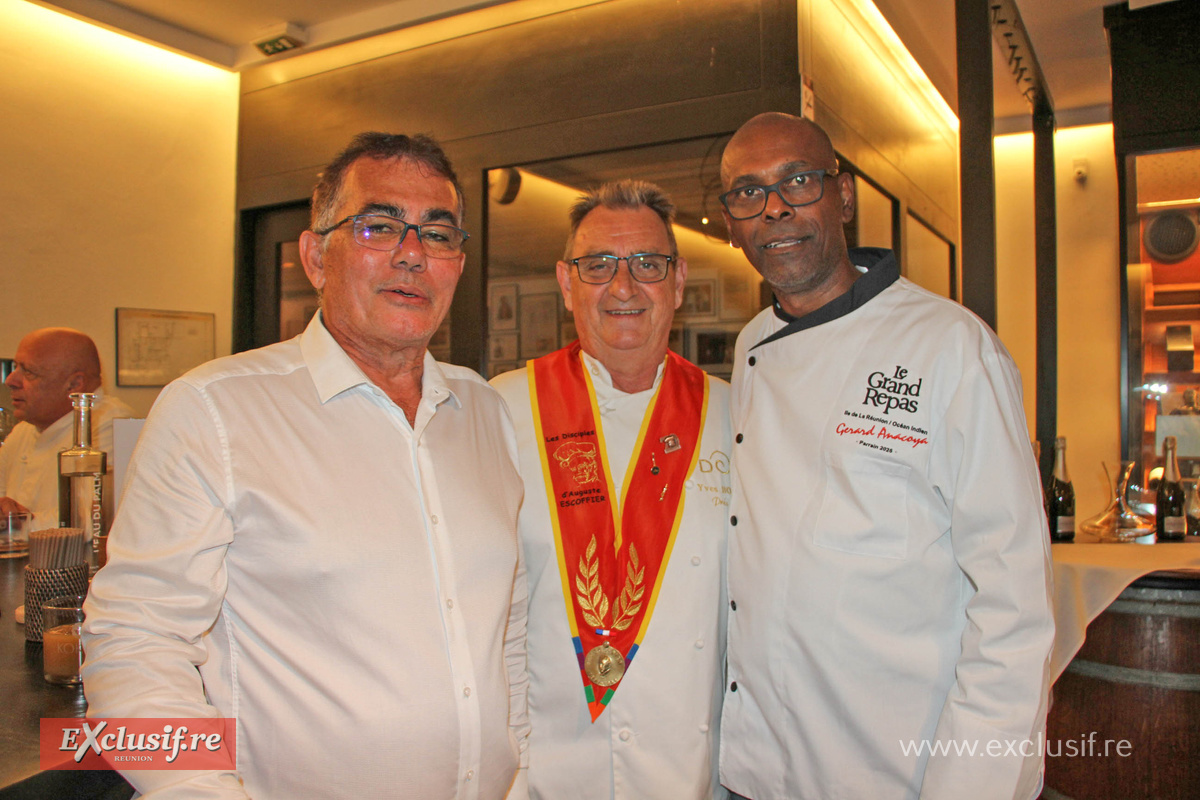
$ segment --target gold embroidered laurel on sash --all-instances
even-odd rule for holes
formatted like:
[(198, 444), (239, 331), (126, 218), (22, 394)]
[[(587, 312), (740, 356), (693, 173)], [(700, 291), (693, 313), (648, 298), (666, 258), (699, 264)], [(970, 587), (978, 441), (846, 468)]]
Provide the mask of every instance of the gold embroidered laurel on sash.
[(593, 723), (600, 716), (632, 663), (651, 618), (682, 515), (684, 485), (696, 464), (707, 405), (707, 380), (703, 371), (673, 353), (668, 353), (660, 385), (647, 410), (626, 476), (624, 496), (616, 501), (594, 392), (577, 343), (528, 363), (534, 420), (548, 496), (568, 620)]

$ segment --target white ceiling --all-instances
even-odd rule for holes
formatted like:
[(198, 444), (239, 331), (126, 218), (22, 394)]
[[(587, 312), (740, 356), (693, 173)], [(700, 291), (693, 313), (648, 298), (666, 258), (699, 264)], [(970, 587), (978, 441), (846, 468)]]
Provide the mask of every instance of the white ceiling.
[[(265, 31), (288, 21), (303, 26), (309, 33), (308, 49), (328, 46), (467, 10), (507, 2), (497, 0), (218, 0), (33, 0), (42, 5), (190, 54), (232, 69), (243, 69), (266, 59), (252, 45)], [(1108, 50), (1102, 22), (1102, 7), (1114, 0), (1016, 0), (1050, 89), (1054, 107), (1060, 118), (1073, 112), (1103, 117), (1110, 102)], [(957, 108), (955, 84), (954, 0), (874, 0), (882, 12), (952, 108)], [(998, 49), (993, 60), (996, 67), (996, 111), (999, 118), (1024, 115), (1028, 108), (1005, 71)], [(1165, 0), (1131, 0), (1134, 6)]]

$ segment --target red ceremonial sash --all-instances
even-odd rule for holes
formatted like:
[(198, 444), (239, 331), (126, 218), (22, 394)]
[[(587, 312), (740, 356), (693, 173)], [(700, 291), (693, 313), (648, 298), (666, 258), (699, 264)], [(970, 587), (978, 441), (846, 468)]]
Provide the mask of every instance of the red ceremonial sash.
[(675, 354), (668, 352), (660, 385), (648, 407), (626, 476), (623, 496), (616, 502), (595, 395), (578, 343), (529, 362), (530, 393), (570, 629), (593, 722), (602, 714), (635, 656), (649, 624), (682, 517), (684, 484), (696, 465), (706, 411), (708, 385), (704, 372)]

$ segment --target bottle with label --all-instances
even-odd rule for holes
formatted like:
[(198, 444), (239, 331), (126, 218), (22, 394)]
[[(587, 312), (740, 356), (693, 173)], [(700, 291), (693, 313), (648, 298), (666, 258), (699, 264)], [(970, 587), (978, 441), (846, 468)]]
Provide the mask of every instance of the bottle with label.
[(92, 426), (91, 415), (97, 396), (91, 393), (74, 393), (70, 395), (73, 404), (74, 446), (59, 453), (59, 527), (82, 528), (89, 543), (89, 568), (93, 573), (103, 564), (106, 527), (104, 516), (103, 477), (107, 470), (106, 453), (92, 446)]
[(1185, 496), (1176, 455), (1176, 437), (1169, 436), (1164, 438), (1164, 470), (1156, 495), (1156, 525), (1157, 541), (1162, 542), (1183, 541), (1186, 533)]
[(1075, 537), (1075, 494), (1068, 473), (1066, 461), (1066, 438), (1060, 436), (1055, 439), (1054, 465), (1053, 473), (1046, 489), (1046, 502), (1051, 542), (1073, 542)]

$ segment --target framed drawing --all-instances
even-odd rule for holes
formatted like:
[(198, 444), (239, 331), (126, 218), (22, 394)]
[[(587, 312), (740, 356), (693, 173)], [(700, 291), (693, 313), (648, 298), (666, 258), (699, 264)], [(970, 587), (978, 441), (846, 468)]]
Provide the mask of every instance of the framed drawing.
[(500, 283), (488, 285), (488, 331), (499, 331), (516, 330), (518, 322), (517, 312), (518, 300), (518, 285), (514, 283)]
[(720, 282), (719, 315), (722, 320), (748, 320), (759, 311), (757, 304), (759, 279), (751, 273), (739, 272), (731, 270), (726, 270), (721, 273)]
[(493, 333), (489, 338), (490, 343), (488, 351), (489, 362), (501, 362), (516, 361), (519, 356), (517, 332)]
[(519, 309), (520, 359), (536, 358), (558, 348), (559, 327), (558, 312), (558, 299), (560, 295), (556, 293), (543, 293), (537, 294), (523, 295), (520, 299)]
[(734, 349), (741, 325), (737, 323), (691, 326), (687, 328), (688, 359), (714, 376), (728, 379), (732, 372)]
[(121, 308), (116, 308), (117, 385), (127, 387), (151, 387), (164, 386), (190, 369), (215, 357), (215, 314), (207, 313)]
[(716, 318), (717, 314), (718, 285), (716, 278), (706, 278), (695, 280), (688, 280), (684, 287), (682, 303), (679, 309), (679, 316), (688, 319), (695, 319)]

